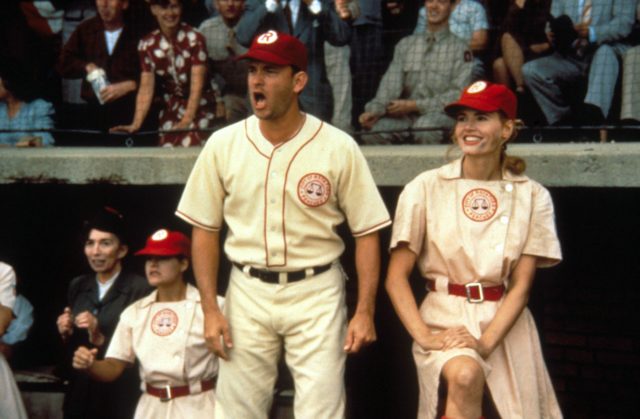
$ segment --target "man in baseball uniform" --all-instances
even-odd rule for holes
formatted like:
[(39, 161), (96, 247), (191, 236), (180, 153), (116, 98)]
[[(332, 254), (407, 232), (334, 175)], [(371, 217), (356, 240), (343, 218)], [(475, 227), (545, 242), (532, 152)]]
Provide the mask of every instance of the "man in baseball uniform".
[[(215, 418), (266, 418), (271, 404), (278, 361), (282, 352), (295, 382), (295, 416), (299, 418), (344, 418), (345, 393), (343, 379), (346, 356), (377, 339), (372, 317), (379, 274), (379, 230), (390, 224), (390, 219), (364, 158), (356, 142), (344, 132), (300, 111), (298, 97), (307, 82), (307, 53), (303, 44), (292, 36), (270, 31), (257, 37), (242, 59), (249, 59), (248, 90), (254, 115), (214, 133), (199, 156), (182, 195), (176, 214), (193, 226), (193, 264), (205, 316), (205, 338), (212, 349), (221, 359)], [(345, 247), (335, 228), (345, 220), (355, 240), (355, 262), (358, 278), (358, 301), (354, 316), (347, 324), (345, 303), (344, 274), (338, 260)], [(224, 222), (229, 227), (223, 250), (233, 264), (223, 313), (215, 301), (220, 253), (219, 234)]]

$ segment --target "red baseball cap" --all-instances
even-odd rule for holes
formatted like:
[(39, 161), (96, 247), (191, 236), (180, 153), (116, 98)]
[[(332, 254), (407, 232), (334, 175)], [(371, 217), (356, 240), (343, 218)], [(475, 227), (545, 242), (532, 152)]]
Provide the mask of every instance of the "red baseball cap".
[(244, 54), (236, 58), (237, 60), (244, 59), (253, 59), (264, 62), (279, 65), (292, 65), (306, 72), (308, 59), (306, 48), (304, 44), (293, 36), (271, 30), (255, 37), (248, 51)]
[(458, 101), (446, 105), (444, 109), (448, 115), (454, 117), (459, 108), (465, 107), (484, 112), (502, 111), (509, 119), (515, 119), (517, 114), (517, 99), (515, 94), (506, 86), (485, 81), (477, 81), (464, 89)]
[(163, 229), (160, 229), (153, 234), (147, 239), (145, 247), (134, 254), (137, 255), (166, 256), (177, 256), (181, 255), (186, 257), (190, 257), (191, 244), (189, 238), (180, 232)]

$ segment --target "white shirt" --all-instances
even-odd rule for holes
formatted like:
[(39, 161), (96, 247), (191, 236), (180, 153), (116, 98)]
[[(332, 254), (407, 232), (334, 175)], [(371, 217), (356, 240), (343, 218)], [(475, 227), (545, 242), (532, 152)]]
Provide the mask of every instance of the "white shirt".
[(112, 55), (113, 51), (121, 33), (122, 33), (122, 28), (119, 28), (118, 30), (112, 31), (105, 30), (105, 39), (107, 47), (108, 53), (110, 55)]
[(115, 281), (119, 275), (120, 272), (118, 272), (105, 282), (100, 282), (96, 277), (96, 281), (98, 286), (99, 297), (98, 295), (99, 300), (102, 300), (103, 298), (112, 286)]

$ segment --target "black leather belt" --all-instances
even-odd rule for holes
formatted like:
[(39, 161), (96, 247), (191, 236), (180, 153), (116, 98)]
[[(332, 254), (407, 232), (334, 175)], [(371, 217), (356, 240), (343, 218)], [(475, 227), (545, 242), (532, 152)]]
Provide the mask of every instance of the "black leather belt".
[[(320, 274), (329, 270), (331, 266), (331, 263), (310, 268), (311, 272), (307, 273), (307, 269), (289, 272), (279, 272), (259, 269), (251, 267), (248, 268), (248, 274), (253, 277), (257, 278), (264, 282), (275, 284), (280, 283), (280, 275), (285, 274), (287, 283), (299, 281), (306, 278)], [(245, 265), (235, 262), (232, 263), (243, 272), (245, 271)]]

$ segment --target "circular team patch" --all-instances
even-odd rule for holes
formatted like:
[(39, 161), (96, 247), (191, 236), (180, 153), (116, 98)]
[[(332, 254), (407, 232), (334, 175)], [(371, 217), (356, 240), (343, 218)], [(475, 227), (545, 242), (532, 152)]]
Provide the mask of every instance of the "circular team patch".
[(462, 206), (464, 214), (469, 218), (474, 221), (482, 222), (491, 219), (496, 213), (498, 206), (497, 199), (492, 193), (485, 189), (474, 189), (466, 193), (462, 201)]
[(178, 316), (173, 310), (169, 309), (163, 309), (155, 314), (151, 322), (151, 328), (153, 332), (157, 335), (162, 336), (167, 336), (171, 334), (177, 328), (178, 322)]
[(331, 191), (331, 185), (328, 179), (323, 175), (316, 173), (306, 174), (303, 178), (301, 178), (298, 184), (298, 196), (301, 201), (308, 206), (313, 207), (317, 207), (323, 205), (328, 201)]
[(472, 94), (474, 93), (478, 93), (486, 89), (487, 85), (486, 82), (482, 81), (477, 81), (470, 86), (468, 87), (467, 92)]

